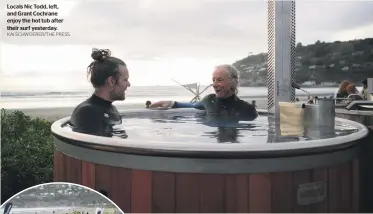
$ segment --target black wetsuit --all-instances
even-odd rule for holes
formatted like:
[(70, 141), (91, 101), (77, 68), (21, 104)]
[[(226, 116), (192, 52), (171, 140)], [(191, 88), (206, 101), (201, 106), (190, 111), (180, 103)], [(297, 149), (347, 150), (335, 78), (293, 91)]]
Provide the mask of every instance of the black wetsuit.
[[(94, 94), (92, 96), (77, 106), (73, 112), (70, 121), (73, 131), (88, 134), (108, 137), (112, 137), (115, 133), (113, 126), (122, 124), (122, 118), (120, 114), (116, 108), (112, 103), (101, 98)], [(119, 137), (125, 138), (126, 136), (124, 130), (119, 130)]]
[(208, 114), (212, 114), (225, 115), (246, 120), (255, 120), (258, 116), (258, 114), (254, 106), (240, 99), (235, 95), (233, 95), (227, 98), (218, 98), (215, 94), (211, 94), (204, 97), (201, 102), (203, 103), (205, 107)]
[(253, 105), (246, 102), (240, 99), (235, 95), (233, 95), (227, 98), (219, 98), (214, 94), (209, 94), (203, 98), (200, 102), (193, 104), (189, 104), (185, 103), (175, 102), (173, 108), (177, 108), (192, 107), (197, 109), (206, 110), (207, 113), (210, 114), (222, 116), (228, 116), (232, 118), (236, 118), (242, 120), (255, 120), (258, 116), (256, 109)]

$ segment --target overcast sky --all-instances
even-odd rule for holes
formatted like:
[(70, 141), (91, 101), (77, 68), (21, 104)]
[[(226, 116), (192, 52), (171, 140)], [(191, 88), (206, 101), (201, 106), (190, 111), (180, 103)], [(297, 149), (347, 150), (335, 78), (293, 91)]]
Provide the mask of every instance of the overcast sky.
[[(250, 52), (258, 53), (267, 51), (267, 1), (231, 0), (117, 0), (51, 1), (42, 2), (58, 3), (60, 7), (59, 12), (64, 19), (64, 23), (59, 25), (60, 31), (70, 32), (71, 37), (3, 37), (1, 49), (1, 68), (2, 72), (1, 85), (7, 88), (52, 87), (63, 90), (68, 82), (69, 88), (90, 87), (86, 81), (85, 70), (90, 60), (91, 47), (110, 48), (113, 54), (125, 60), (128, 64), (133, 85), (159, 85), (172, 83), (171, 77), (188, 82), (192, 81), (209, 82), (214, 65), (221, 63), (232, 63), (247, 56)], [(297, 41), (307, 45), (317, 40), (328, 41), (373, 37), (373, 1), (314, 1), (296, 0)], [(25, 1), (6, 0), (7, 4)], [(5, 11), (1, 21), (6, 20)], [(18, 81), (11, 81), (16, 77)]]

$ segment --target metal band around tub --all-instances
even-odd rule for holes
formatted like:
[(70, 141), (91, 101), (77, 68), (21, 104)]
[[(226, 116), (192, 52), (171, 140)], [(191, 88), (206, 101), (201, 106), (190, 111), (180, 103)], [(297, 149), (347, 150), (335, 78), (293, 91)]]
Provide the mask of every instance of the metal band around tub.
[(273, 158), (243, 159), (220, 159), (216, 158), (212, 159), (200, 158), (161, 157), (137, 155), (111, 152), (96, 150), (77, 146), (67, 143), (55, 138), (54, 140), (57, 151), (74, 158), (89, 162), (117, 167), (133, 169), (170, 172), (189, 173), (259, 173), (302, 170), (315, 168), (332, 166), (350, 161), (357, 157), (359, 152), (359, 146), (355, 146), (342, 150), (327, 153), (304, 156), (285, 157)]

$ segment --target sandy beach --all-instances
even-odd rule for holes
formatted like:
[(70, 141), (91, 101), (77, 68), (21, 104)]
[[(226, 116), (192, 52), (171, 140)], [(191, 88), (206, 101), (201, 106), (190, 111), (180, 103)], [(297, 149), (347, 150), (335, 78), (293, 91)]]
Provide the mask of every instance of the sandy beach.
[[(14, 109), (6, 109), (9, 111), (13, 111), (18, 110), (24, 112), (25, 114), (35, 118), (40, 118), (45, 119), (50, 121), (54, 121), (71, 115), (75, 107), (55, 107), (51, 108), (34, 108)], [(140, 109), (144, 108), (143, 105), (137, 104), (139, 105), (116, 105), (118, 111), (122, 111), (128, 109)]]
[[(32, 117), (45, 119), (51, 121), (55, 121), (62, 118), (67, 117), (71, 115), (75, 107), (54, 107), (52, 108), (35, 108), (13, 109), (9, 109), (9, 111), (18, 110), (19, 110)], [(122, 111), (130, 109), (145, 109), (145, 108), (144, 104), (127, 104), (129, 105), (123, 104), (125, 105), (116, 105), (118, 111)], [(265, 99), (256, 99), (256, 104), (258, 109), (266, 109), (267, 105), (267, 100)]]

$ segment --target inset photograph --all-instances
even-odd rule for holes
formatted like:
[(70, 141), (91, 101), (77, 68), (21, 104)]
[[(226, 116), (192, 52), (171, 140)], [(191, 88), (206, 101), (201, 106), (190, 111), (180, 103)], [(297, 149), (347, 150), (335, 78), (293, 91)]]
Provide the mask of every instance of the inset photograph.
[(80, 185), (71, 183), (59, 182), (53, 182), (40, 185), (37, 185), (22, 191), (12, 197), (0, 206), (0, 214), (124, 214), (117, 205), (109, 199), (100, 193), (90, 188)]

